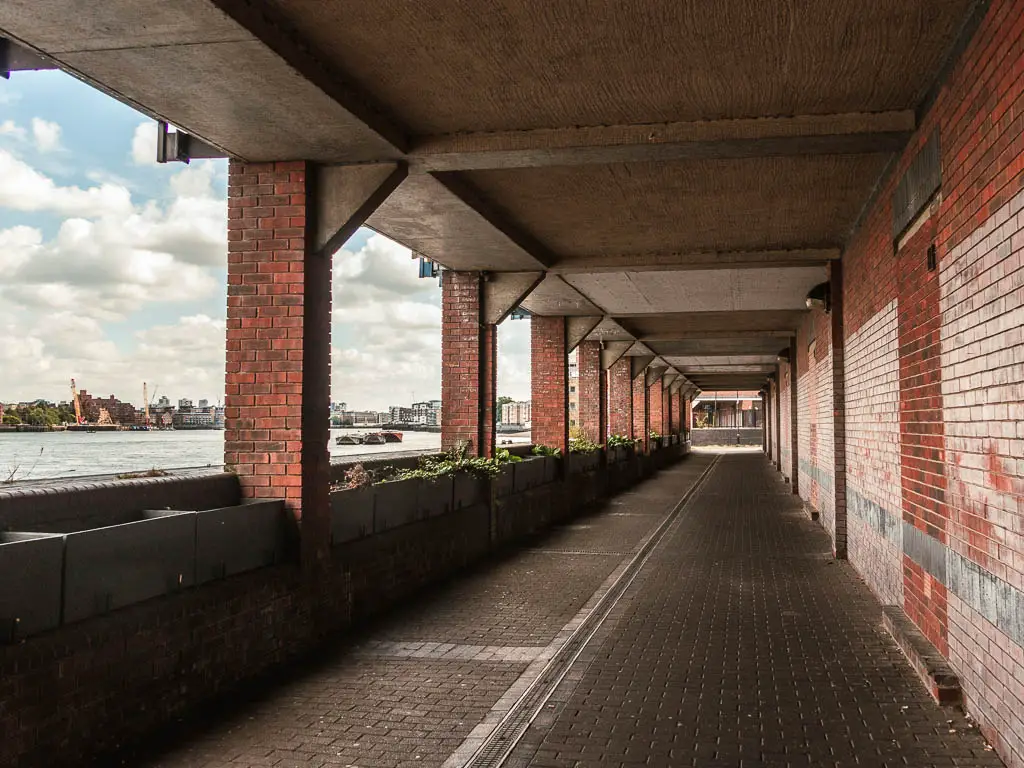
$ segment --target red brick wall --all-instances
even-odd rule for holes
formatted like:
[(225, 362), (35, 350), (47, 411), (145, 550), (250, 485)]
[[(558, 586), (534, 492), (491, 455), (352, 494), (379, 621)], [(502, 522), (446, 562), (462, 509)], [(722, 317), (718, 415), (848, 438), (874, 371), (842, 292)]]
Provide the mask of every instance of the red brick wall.
[(566, 454), (568, 450), (568, 362), (566, 321), (564, 317), (548, 317), (534, 316), (531, 320), (532, 439), (534, 443), (559, 448)]
[(656, 431), (661, 435), (668, 434), (663, 425), (664, 404), (662, 380), (660, 378), (648, 388), (649, 420), (650, 429)]
[(482, 282), (480, 273), (444, 271), (442, 277), (442, 448), (446, 450), (462, 443), (469, 443), (473, 455), (493, 456), (494, 448), (494, 429), (496, 393), (496, 325), (481, 325)]
[(597, 443), (603, 443), (606, 437), (603, 416), (602, 399), (604, 373), (600, 365), (600, 341), (582, 341), (577, 349), (579, 378), (579, 423), (583, 434), (590, 440)]
[(791, 479), (792, 470), (791, 418), (790, 365), (784, 362), (780, 363), (779, 388), (781, 429), (780, 434), (780, 470), (785, 477)]
[(669, 429), (671, 434), (680, 434), (682, 418), (682, 413), (681, 390), (668, 393), (668, 400), (670, 408)]
[(646, 385), (644, 373), (642, 373), (632, 380), (632, 397), (633, 437), (641, 440), (640, 449), (645, 453), (649, 451), (649, 424), (648, 389)]
[(798, 384), (799, 493), (802, 498), (819, 512), (822, 524), (835, 540), (834, 469), (835, 456), (833, 430), (833, 366), (831, 336), (831, 317), (822, 310), (814, 310), (808, 314), (800, 328), (797, 336)]
[(674, 433), (673, 424), (674, 422), (673, 413), (675, 397), (669, 392), (669, 388), (662, 385), (662, 429), (660, 430), (663, 435), (669, 435)]
[(609, 433), (633, 437), (633, 428), (631, 368), (630, 358), (623, 356), (608, 369)]
[(297, 517), (303, 520), (303, 539), (323, 541), (329, 527), (328, 508), (331, 279), (331, 256), (313, 253), (307, 217), (307, 163), (299, 162), (249, 164), (233, 161), (229, 166), (228, 205), (228, 290), (225, 401), (225, 463), (238, 474), (244, 498), (284, 498)]
[[(1024, 353), (1020, 330), (1024, 322), (1024, 219), (1024, 0), (993, 0), (980, 24), (844, 253), (849, 547), (852, 562), (886, 602), (897, 602), (949, 658), (964, 687), (967, 707), (1009, 766), (1024, 767), (1024, 628), (1010, 621), (1006, 605), (1024, 601), (1024, 530), (1022, 444)], [(891, 195), (898, 179), (937, 127), (941, 154), (941, 199), (927, 221), (894, 255), (891, 227)], [(923, 269), (929, 242), (936, 243), (937, 271)]]

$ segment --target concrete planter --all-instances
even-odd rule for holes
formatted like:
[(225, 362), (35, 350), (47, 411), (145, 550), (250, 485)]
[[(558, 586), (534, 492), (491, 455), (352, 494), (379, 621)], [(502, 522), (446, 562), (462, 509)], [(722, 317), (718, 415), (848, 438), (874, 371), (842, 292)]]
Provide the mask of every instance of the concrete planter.
[[(490, 492), (490, 485), (487, 479), (478, 477), (467, 473), (459, 473), (453, 477), (453, 502), (455, 510), (489, 502)], [(499, 482), (500, 476), (492, 482)]]
[(137, 520), (118, 525), (71, 533), (65, 535), (65, 576), (63, 602), (63, 621), (67, 623), (98, 615), (114, 609), (173, 592), (195, 584), (196, 558), (196, 512), (140, 511)]
[(330, 494), (331, 512), (331, 543), (335, 545), (370, 535), (374, 532), (374, 508), (375, 486), (367, 486), (362, 488), (334, 491)]
[(417, 498), (417, 505), (419, 514), (423, 519), (444, 515), (452, 510), (453, 502), (453, 477), (449, 476), (430, 480), (420, 480)]
[(491, 481), (496, 498), (504, 498), (510, 495), (514, 492), (515, 486), (514, 482), (515, 470), (518, 463), (510, 463), (501, 466), (499, 474)]
[(34, 533), (0, 532), (0, 642), (12, 642), (33, 634), (55, 628), (60, 624), (62, 570), (64, 554), (64, 538), (59, 535)]
[(597, 469), (600, 463), (601, 451), (594, 451), (589, 453), (571, 453), (568, 459), (568, 472), (572, 475), (588, 472)]
[(285, 559), (287, 546), (286, 512), (283, 501), (278, 500), (252, 501), (242, 505), (196, 512), (196, 583), (201, 583), (268, 566)]
[(560, 478), (561, 474), (561, 469), (564, 459), (560, 457), (547, 456), (543, 457), (544, 461), (544, 483), (554, 482)]
[(546, 482), (547, 464), (547, 459), (552, 457), (532, 457), (515, 464), (514, 479), (514, 493), (521, 493), (541, 485)]
[(378, 533), (414, 522), (421, 518), (419, 511), (419, 502), (420, 480), (413, 479), (378, 484), (373, 486), (374, 496), (374, 517), (373, 532)]

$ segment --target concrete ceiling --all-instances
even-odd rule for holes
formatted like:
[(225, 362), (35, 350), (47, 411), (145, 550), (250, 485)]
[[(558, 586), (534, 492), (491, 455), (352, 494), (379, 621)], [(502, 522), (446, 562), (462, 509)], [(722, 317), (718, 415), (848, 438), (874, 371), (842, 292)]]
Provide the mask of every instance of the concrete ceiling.
[(656, 0), (588, 3), (586, 8), (543, 0), (495, 0), (484, 9), (468, 0), (345, 2), (314, 0), (5, 0), (0, 5), (0, 34), (52, 58), (59, 66), (242, 160), (308, 159), (337, 165), (395, 160), (408, 166), (408, 177), (366, 223), (448, 268), (547, 274), (523, 305), (533, 313), (604, 317), (587, 338), (639, 342), (631, 355), (659, 355), (701, 388), (756, 388), (806, 312), (803, 300), (810, 287), (824, 281), (886, 165), (917, 126), (916, 117), (975, 5), (974, 0), (720, 0)]

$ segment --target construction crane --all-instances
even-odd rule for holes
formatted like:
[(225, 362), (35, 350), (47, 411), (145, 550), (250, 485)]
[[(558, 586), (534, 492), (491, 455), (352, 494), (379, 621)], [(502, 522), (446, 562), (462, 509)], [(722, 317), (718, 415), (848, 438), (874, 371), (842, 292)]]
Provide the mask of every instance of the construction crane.
[(80, 399), (76, 387), (74, 378), (72, 378), (70, 383), (72, 398), (75, 414), (76, 424), (81, 425), (83, 422), (81, 411)]
[(148, 396), (148, 387), (147, 382), (143, 382), (143, 391), (144, 413), (144, 423), (146, 428), (150, 429), (150, 402)]

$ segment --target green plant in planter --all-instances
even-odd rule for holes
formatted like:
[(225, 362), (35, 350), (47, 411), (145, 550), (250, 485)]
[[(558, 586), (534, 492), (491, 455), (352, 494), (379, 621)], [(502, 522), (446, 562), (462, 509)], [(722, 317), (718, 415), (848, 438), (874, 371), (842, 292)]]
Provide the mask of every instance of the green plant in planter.
[(607, 440), (606, 445), (608, 448), (627, 447), (632, 447), (635, 445), (636, 441), (624, 435), (618, 434), (613, 434)]
[(569, 445), (569, 452), (575, 454), (588, 454), (600, 450), (601, 446), (591, 441), (585, 437), (581, 437), (575, 438), (570, 438)]
[(494, 460), (499, 464), (516, 463), (523, 461), (522, 457), (511, 453), (507, 448), (497, 448)]
[(541, 445), (534, 445), (531, 452), (535, 456), (556, 457), (561, 457), (561, 452), (560, 448)]
[(462, 472), (481, 478), (489, 478), (497, 476), (500, 472), (500, 464), (504, 462), (498, 458), (490, 459), (480, 457), (468, 456), (468, 443), (462, 443), (439, 456), (421, 456), (417, 468), (400, 470), (385, 478), (382, 482), (392, 482), (415, 479), (432, 480)]
[(649, 434), (651, 440), (657, 441), (661, 439), (661, 435), (657, 431), (652, 429)]

